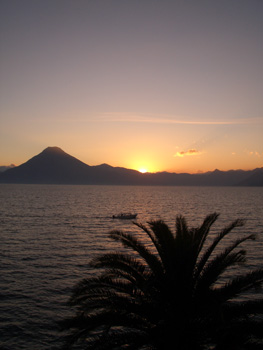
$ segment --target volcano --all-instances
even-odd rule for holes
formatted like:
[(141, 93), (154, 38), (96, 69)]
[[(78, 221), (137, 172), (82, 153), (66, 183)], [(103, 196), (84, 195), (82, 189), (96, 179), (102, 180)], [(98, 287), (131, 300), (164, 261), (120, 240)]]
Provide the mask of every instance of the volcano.
[(8, 170), (0, 174), (0, 182), (9, 183), (42, 184), (122, 184), (126, 184), (128, 180), (132, 176), (140, 175), (139, 172), (123, 168), (115, 168), (105, 164), (97, 166), (89, 166), (76, 158), (68, 154), (58, 147), (49, 147), (26, 162), (19, 166)]
[(58, 147), (48, 147), (39, 154), (19, 166), (12, 168), (0, 173), (0, 183), (44, 184), (74, 184), (97, 185), (154, 185), (185, 186), (263, 186), (263, 168), (256, 169), (248, 171), (238, 170), (224, 171), (214, 170), (216, 171), (200, 174), (181, 174), (164, 172), (143, 174), (137, 171), (120, 167), (113, 167), (107, 164), (103, 164), (96, 166), (89, 166), (76, 158), (68, 154)]

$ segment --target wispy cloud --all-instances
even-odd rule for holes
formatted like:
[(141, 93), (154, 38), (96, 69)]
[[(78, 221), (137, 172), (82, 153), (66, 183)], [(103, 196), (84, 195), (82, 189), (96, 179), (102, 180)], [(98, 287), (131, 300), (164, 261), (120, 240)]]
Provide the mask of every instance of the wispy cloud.
[(180, 157), (191, 156), (200, 155), (201, 153), (201, 152), (195, 149), (190, 149), (187, 151), (183, 151), (175, 152), (177, 153), (173, 156), (176, 157)]
[(257, 151), (251, 151), (247, 153), (250, 155), (248, 156), (254, 156), (259, 157), (263, 156), (263, 152), (261, 153)]
[(243, 118), (231, 119), (227, 118), (222, 120), (211, 119), (207, 120), (191, 120), (190, 118), (164, 114), (162, 115), (137, 114), (136, 113), (132, 114), (128, 113), (103, 113), (98, 120), (104, 121), (134, 123), (141, 123), (164, 124), (178, 124), (201, 125), (229, 125), (248, 124), (252, 124), (263, 123), (263, 118)]

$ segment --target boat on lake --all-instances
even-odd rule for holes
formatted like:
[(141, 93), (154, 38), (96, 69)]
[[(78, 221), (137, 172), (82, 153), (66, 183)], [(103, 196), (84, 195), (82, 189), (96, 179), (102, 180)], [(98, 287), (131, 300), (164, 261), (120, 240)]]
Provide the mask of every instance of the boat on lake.
[(121, 220), (129, 219), (127, 220), (132, 219), (136, 219), (137, 215), (138, 214), (128, 213), (121, 213), (117, 215), (113, 215), (112, 218), (115, 219), (123, 219)]

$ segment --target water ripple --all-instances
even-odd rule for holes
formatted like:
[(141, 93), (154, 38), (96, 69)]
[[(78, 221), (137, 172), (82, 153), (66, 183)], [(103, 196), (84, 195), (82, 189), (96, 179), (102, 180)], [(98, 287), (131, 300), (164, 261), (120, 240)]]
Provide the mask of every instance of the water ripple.
[(61, 344), (56, 322), (70, 313), (66, 304), (75, 283), (95, 272), (87, 267), (89, 260), (99, 254), (109, 251), (120, 249), (118, 244), (109, 239), (108, 232), (113, 229), (135, 232), (143, 239), (145, 238), (131, 221), (113, 220), (112, 215), (122, 212), (138, 212), (138, 222), (145, 223), (150, 220), (162, 218), (173, 228), (176, 215), (181, 214), (185, 215), (191, 225), (199, 225), (204, 217), (209, 213), (216, 211), (221, 213), (220, 219), (213, 229), (212, 233), (238, 217), (247, 219), (246, 226), (232, 236), (244, 233), (257, 233), (257, 242), (247, 242), (248, 260), (247, 268), (259, 267), (262, 263), (263, 225), (263, 188), (200, 188), (174, 187), (76, 186), (0, 185), (1, 206), (0, 217), (0, 237), (1, 241), (0, 254), (0, 331), (1, 335), (0, 346), (1, 350), (37, 349), (42, 350), (58, 349)]

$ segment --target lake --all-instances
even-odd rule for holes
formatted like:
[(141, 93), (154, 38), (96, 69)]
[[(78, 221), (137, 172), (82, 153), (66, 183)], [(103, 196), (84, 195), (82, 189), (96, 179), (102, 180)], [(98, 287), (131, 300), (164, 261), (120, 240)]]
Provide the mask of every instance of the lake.
[(90, 259), (98, 254), (118, 249), (119, 245), (108, 238), (108, 232), (113, 229), (120, 229), (126, 232), (135, 232), (144, 237), (132, 221), (112, 219), (112, 215), (122, 212), (138, 212), (137, 221), (144, 223), (153, 219), (164, 219), (173, 229), (176, 216), (181, 214), (186, 217), (190, 226), (200, 225), (207, 214), (217, 212), (221, 214), (211, 233), (219, 231), (223, 226), (237, 218), (247, 219), (245, 227), (238, 229), (232, 234), (257, 233), (257, 240), (247, 242), (245, 246), (248, 252), (247, 269), (258, 267), (262, 267), (263, 227), (263, 187), (143, 187), (121, 186), (69, 186), (47, 185), (0, 185), (1, 210), (0, 215), (0, 335), (0, 350), (43, 350), (58, 349), (61, 344), (60, 335), (57, 329), (56, 322), (69, 314), (69, 310), (66, 304), (75, 283), (92, 273), (87, 266)]

